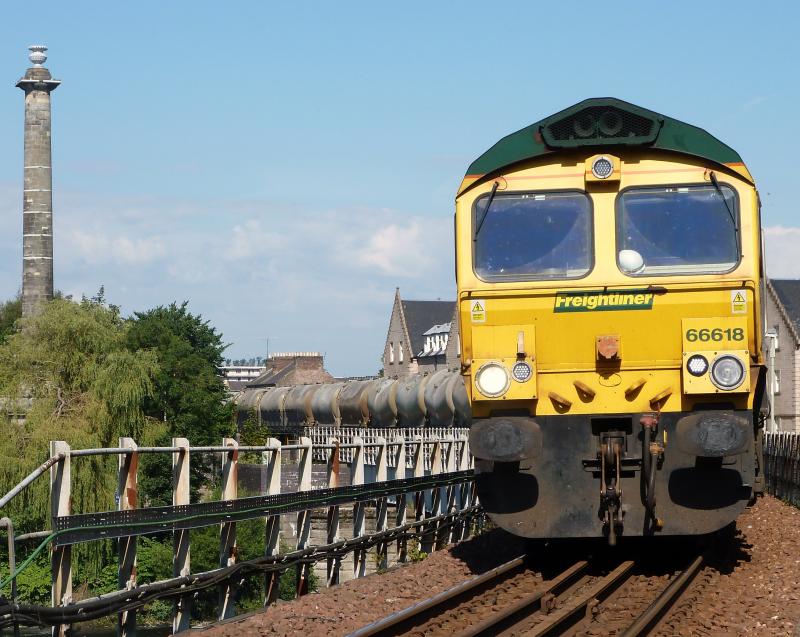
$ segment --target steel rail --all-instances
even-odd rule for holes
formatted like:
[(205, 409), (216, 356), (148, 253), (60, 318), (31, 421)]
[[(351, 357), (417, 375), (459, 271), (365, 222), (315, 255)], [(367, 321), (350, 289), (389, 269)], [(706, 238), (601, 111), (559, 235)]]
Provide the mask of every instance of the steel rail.
[(648, 634), (655, 625), (657, 621), (663, 617), (700, 569), (704, 562), (704, 556), (700, 555), (683, 571), (669, 583), (665, 589), (637, 619), (622, 633), (620, 637), (635, 637)]
[(546, 617), (543, 621), (533, 627), (531, 632), (526, 633), (531, 637), (540, 637), (553, 634), (580, 611), (587, 609), (590, 603), (601, 599), (622, 583), (623, 579), (629, 574), (634, 565), (634, 561), (625, 561), (605, 577), (594, 583), (574, 598), (569, 598), (564, 606), (557, 609)]
[(580, 561), (546, 582), (546, 586), (538, 590), (507, 608), (475, 625), (468, 627), (462, 632), (458, 633), (458, 637), (476, 637), (483, 634), (494, 634), (499, 625), (503, 624), (522, 613), (526, 613), (526, 617), (536, 610), (529, 608), (538, 604), (540, 608), (544, 597), (561, 589), (563, 585), (567, 584), (584, 571), (588, 565), (588, 561)]
[(429, 610), (443, 606), (452, 600), (468, 593), (499, 578), (523, 565), (525, 556), (522, 555), (478, 576), (472, 578), (420, 602), (367, 625), (349, 634), (348, 637), (369, 637), (380, 634), (405, 622), (421, 617)]

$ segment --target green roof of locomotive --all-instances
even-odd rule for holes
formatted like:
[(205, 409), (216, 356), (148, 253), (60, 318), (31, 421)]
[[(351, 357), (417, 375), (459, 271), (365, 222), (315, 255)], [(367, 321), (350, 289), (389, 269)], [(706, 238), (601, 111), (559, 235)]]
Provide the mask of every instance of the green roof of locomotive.
[[(584, 147), (607, 148), (617, 146), (635, 146), (676, 152), (703, 158), (722, 165), (743, 164), (740, 154), (703, 129), (614, 98), (591, 98), (541, 120), (503, 138), (473, 162), (467, 172), (467, 177), (475, 178), (494, 173), (508, 166), (555, 152)], [(605, 117), (605, 125), (600, 125)]]

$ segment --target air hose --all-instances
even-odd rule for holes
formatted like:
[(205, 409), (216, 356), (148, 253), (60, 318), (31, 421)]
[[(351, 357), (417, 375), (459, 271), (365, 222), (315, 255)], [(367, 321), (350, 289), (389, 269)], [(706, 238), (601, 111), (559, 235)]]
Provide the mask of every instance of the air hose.
[(640, 420), (642, 428), (642, 478), (644, 494), (644, 503), (649, 515), (655, 520), (656, 495), (655, 491), (656, 473), (658, 458), (661, 453), (661, 449), (655, 442), (656, 433), (658, 425), (658, 414), (644, 414)]

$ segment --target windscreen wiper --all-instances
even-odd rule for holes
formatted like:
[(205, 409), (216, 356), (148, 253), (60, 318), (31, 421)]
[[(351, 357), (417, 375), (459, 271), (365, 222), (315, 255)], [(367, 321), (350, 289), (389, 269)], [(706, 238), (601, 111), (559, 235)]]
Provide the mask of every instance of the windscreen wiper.
[(720, 196), (725, 207), (731, 219), (735, 232), (739, 231), (737, 223), (734, 215), (731, 209), (728, 204), (724, 194), (721, 188), (714, 172), (710, 170), (710, 179), (713, 185)]
[(482, 214), (477, 224), (473, 239), (473, 241), (476, 241), (479, 233), (485, 220), (489, 210), (499, 186), (499, 182), (495, 181)]

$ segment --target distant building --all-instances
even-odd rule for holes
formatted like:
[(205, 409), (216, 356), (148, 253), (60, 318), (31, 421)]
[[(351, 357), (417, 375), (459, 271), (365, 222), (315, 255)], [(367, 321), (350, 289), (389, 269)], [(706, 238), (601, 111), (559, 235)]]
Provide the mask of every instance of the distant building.
[(402, 300), (398, 287), (395, 296), (382, 360), (385, 377), (400, 378), (416, 373), (428, 373), (444, 368), (453, 368), (458, 366), (458, 356), (460, 352), (457, 317), (455, 311), (455, 301), (434, 301)]
[(334, 377), (324, 369), (323, 355), (318, 352), (288, 352), (286, 353), (276, 353), (267, 358), (265, 368), (262, 374), (248, 384), (249, 387), (292, 386), (290, 385), (330, 383), (335, 381)]
[(800, 280), (781, 280), (773, 279), (768, 282), (768, 290), (766, 308), (767, 317), (766, 332), (773, 335), (764, 339), (768, 365), (772, 354), (775, 360), (768, 378), (767, 392), (773, 397), (773, 408), (770, 420), (778, 431), (800, 431)]
[(263, 365), (224, 365), (218, 369), (223, 376), (223, 380), (227, 388), (234, 393), (242, 390), (245, 385), (259, 377), (267, 368)]

